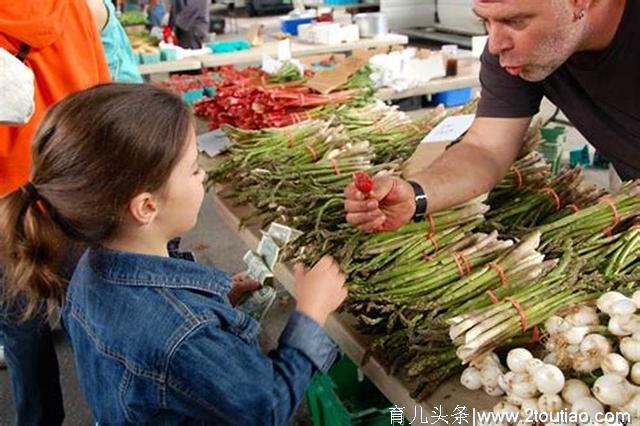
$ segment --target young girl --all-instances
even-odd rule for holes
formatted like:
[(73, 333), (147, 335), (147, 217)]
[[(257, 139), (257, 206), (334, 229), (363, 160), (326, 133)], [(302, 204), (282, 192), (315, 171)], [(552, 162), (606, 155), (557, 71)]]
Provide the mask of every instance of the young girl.
[[(5, 260), (9, 296), (25, 298), (28, 312), (34, 312), (44, 298), (50, 309), (64, 301), (62, 320), (72, 344), (81, 385), (97, 423), (255, 425), (286, 424), (300, 401), (314, 371), (328, 369), (335, 356), (335, 346), (320, 327), (346, 297), (345, 278), (331, 258), (325, 257), (310, 272), (296, 266), (297, 309), (291, 316), (280, 339), (279, 348), (265, 357), (257, 344), (258, 323), (231, 306), (228, 297), (232, 281), (225, 272), (168, 256), (167, 242), (193, 227), (203, 198), (203, 172), (198, 166), (193, 117), (180, 98), (150, 85), (105, 84), (73, 95), (53, 107), (39, 128), (33, 149), (34, 169), (30, 183), (0, 201), (0, 249)], [(89, 245), (68, 285), (56, 272), (64, 257), (68, 239)]]

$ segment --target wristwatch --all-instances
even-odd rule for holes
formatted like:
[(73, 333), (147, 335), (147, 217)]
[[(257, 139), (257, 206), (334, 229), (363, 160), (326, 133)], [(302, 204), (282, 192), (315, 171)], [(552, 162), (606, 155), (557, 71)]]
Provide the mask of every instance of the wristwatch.
[(419, 222), (423, 220), (427, 213), (428, 199), (421, 185), (416, 182), (412, 181), (407, 181), (412, 187), (414, 191), (416, 208), (412, 219), (415, 222)]

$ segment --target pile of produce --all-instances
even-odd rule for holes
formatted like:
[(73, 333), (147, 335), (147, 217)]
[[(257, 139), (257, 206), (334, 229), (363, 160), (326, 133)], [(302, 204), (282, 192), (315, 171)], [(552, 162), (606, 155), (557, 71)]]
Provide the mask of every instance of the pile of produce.
[[(282, 250), (283, 259), (311, 264), (326, 253), (333, 254), (347, 274), (351, 294), (344, 308), (357, 319), (360, 331), (374, 336), (367, 356), (374, 356), (390, 371), (411, 385), (415, 399), (424, 399), (442, 382), (492, 351), (537, 342), (546, 335), (545, 324), (550, 317), (569, 306), (591, 300), (612, 289), (627, 291), (634, 286), (640, 271), (640, 228), (635, 224), (640, 216), (640, 185), (632, 182), (610, 196), (584, 183), (580, 169), (562, 171), (553, 177), (550, 168), (535, 148), (540, 139), (538, 128), (533, 127), (524, 139), (522, 153), (499, 185), (487, 196), (448, 210), (428, 215), (424, 222), (409, 224), (393, 232), (366, 234), (345, 223), (343, 188), (354, 179), (365, 194), (371, 187), (370, 176), (401, 173), (402, 165), (426, 133), (449, 114), (440, 108), (412, 121), (392, 107), (372, 102), (362, 105), (333, 106), (317, 118), (286, 127), (245, 130), (225, 125), (223, 129), (233, 141), (225, 161), (209, 174), (208, 184), (227, 184), (227, 191), (220, 194), (253, 206), (253, 214), (243, 221), (264, 226), (275, 220), (305, 233)], [(494, 382), (480, 385), (496, 396), (502, 392)], [(448, 113), (473, 112), (475, 104)]]
[(158, 53), (160, 40), (155, 37), (151, 36), (147, 31), (141, 33), (133, 35), (129, 35), (130, 40), (132, 49), (135, 53), (139, 54)]
[[(195, 104), (195, 112), (197, 116), (208, 120), (210, 129), (216, 129), (225, 124), (244, 129), (260, 129), (272, 127), (282, 127), (325, 116), (334, 111), (337, 106), (347, 103), (361, 103), (366, 101), (373, 93), (368, 75), (370, 71), (365, 67), (350, 77), (349, 81), (329, 94), (318, 94), (304, 84), (305, 80), (293, 64), (285, 64), (278, 73), (269, 75), (256, 68), (249, 68), (238, 70), (232, 67), (224, 67), (219, 70), (220, 78), (216, 84), (216, 95)], [(308, 71), (307, 76), (312, 74)]]
[(124, 27), (130, 26), (141, 25), (146, 25), (146, 17), (144, 13), (140, 11), (132, 11), (128, 11), (124, 12), (118, 16), (118, 19)]
[(505, 399), (494, 407), (494, 412), (520, 414), (524, 417), (530, 416), (532, 412), (542, 413), (549, 418), (549, 423), (595, 423), (597, 413), (616, 413), (627, 416), (624, 421), (629, 424), (638, 424), (640, 420), (640, 306), (640, 291), (635, 291), (630, 297), (618, 292), (608, 292), (599, 297), (596, 304), (577, 304), (566, 307), (545, 322), (546, 337), (542, 360), (535, 358), (529, 350), (522, 348), (511, 349), (506, 358), (507, 370), (501, 365), (498, 357), (493, 352), (477, 359), (462, 373), (461, 383), (472, 391), (481, 389), (493, 396), (506, 395)]
[(197, 75), (177, 74), (172, 76), (167, 80), (160, 82), (159, 85), (177, 94), (182, 94), (191, 90), (198, 90), (208, 88), (213, 88), (216, 86), (216, 82), (218, 78), (218, 74), (211, 72), (205, 72), (205, 73)]

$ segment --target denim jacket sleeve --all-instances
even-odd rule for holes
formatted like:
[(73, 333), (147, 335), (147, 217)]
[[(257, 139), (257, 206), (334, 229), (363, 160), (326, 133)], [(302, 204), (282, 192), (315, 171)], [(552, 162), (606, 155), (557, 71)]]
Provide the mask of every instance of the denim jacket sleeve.
[(326, 371), (336, 357), (336, 347), (317, 323), (305, 315), (295, 311), (291, 316), (280, 339), (278, 349), (265, 356), (255, 342), (248, 342), (236, 335), (222, 329), (213, 322), (205, 322), (190, 333), (179, 346), (170, 361), (167, 395), (167, 405), (183, 410), (196, 418), (207, 420), (219, 425), (286, 425), (303, 396), (313, 374), (318, 369)]

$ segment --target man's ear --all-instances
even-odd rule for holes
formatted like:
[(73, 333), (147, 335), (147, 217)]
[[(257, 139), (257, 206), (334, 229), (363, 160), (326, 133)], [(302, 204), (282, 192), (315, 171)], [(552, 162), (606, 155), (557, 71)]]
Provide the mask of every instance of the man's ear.
[(135, 221), (142, 225), (149, 225), (154, 219), (158, 212), (158, 202), (156, 197), (152, 194), (148, 192), (143, 192), (131, 199), (128, 205), (129, 212)]
[(574, 20), (578, 20), (582, 19), (585, 15), (587, 11), (589, 11), (593, 4), (593, 0), (569, 0), (570, 5), (574, 16)]

